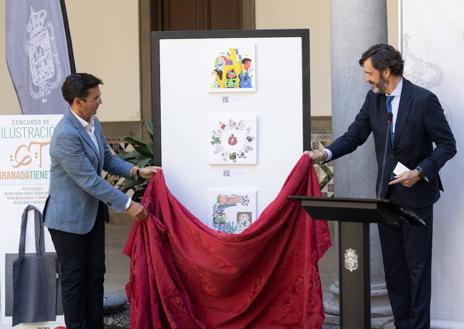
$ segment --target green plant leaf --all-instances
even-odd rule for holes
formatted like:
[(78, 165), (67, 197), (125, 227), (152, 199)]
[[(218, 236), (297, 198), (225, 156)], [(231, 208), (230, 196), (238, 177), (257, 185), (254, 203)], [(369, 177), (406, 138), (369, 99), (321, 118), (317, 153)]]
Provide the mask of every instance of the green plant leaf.
[(140, 184), (140, 183), (137, 179), (133, 178), (129, 178), (131, 179), (127, 179), (123, 185), (122, 184), (121, 190), (122, 192), (126, 192), (131, 189)]
[(146, 130), (152, 138), (153, 136), (153, 122), (151, 121), (145, 121), (144, 124), (144, 126)]
[(137, 145), (133, 145), (135, 150), (141, 154), (141, 155), (148, 156), (153, 156), (153, 148), (150, 150), (149, 146), (146, 144), (142, 145), (138, 144)]
[(121, 152), (117, 155), (121, 158), (125, 160), (134, 163), (130, 160), (136, 159), (141, 154), (136, 150), (131, 150), (133, 151), (125, 152)]
[(135, 192), (134, 193), (132, 197), (132, 201), (133, 200), (137, 202), (140, 202), (142, 198), (145, 191), (146, 190), (139, 190)]
[(137, 166), (140, 168), (142, 168), (150, 164), (151, 166), (152, 164), (153, 158), (151, 157), (146, 157), (142, 159), (137, 162)]
[[(120, 152), (119, 156), (123, 159), (140, 167), (144, 167), (148, 165), (153, 165), (153, 153), (154, 149), (152, 141), (146, 141), (131, 134), (122, 139), (133, 146), (134, 150), (127, 152)], [(130, 190), (134, 190), (133, 199), (139, 201), (143, 195), (148, 184), (148, 181), (141, 181), (134, 178), (131, 178), (126, 180), (122, 185), (121, 183), (118, 187), (122, 192), (126, 192)], [(144, 123), (144, 127), (149, 134), (153, 137), (153, 123), (146, 121)]]
[(129, 143), (135, 147), (136, 146), (143, 146), (147, 144), (147, 142), (137, 137), (132, 135), (133, 136), (128, 136), (124, 137), (124, 141)]

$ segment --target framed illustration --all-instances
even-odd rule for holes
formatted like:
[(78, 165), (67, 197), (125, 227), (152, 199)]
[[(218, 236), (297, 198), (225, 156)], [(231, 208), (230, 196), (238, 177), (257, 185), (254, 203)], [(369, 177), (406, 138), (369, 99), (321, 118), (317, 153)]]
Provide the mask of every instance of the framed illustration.
[(252, 92), (256, 91), (256, 72), (255, 68), (256, 64), (255, 49), (255, 45), (250, 46), (250, 45), (245, 44), (238, 47), (223, 48), (210, 57), (208, 57), (211, 61), (212, 66), (209, 90), (211, 92)]
[(256, 125), (257, 120), (255, 116), (243, 114), (237, 114), (233, 115), (214, 115), (210, 117), (210, 140), (209, 164), (257, 164), (257, 130)]
[(255, 221), (256, 217), (256, 190), (241, 189), (231, 190), (209, 189), (208, 192), (208, 225), (213, 228), (219, 231), (232, 234), (239, 234)]

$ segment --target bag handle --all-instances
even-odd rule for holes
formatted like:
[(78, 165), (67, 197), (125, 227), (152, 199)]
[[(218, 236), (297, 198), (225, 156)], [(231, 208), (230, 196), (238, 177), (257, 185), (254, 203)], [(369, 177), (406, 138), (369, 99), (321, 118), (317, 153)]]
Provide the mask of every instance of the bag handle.
[(25, 247), (26, 231), (28, 219), (28, 212), (32, 210), (34, 211), (34, 223), (35, 239), (36, 253), (41, 254), (45, 252), (44, 241), (44, 231), (42, 223), (42, 215), (40, 211), (36, 207), (32, 205), (28, 205), (24, 210), (22, 215), (21, 228), (19, 248), (19, 258), (23, 258), (25, 253)]

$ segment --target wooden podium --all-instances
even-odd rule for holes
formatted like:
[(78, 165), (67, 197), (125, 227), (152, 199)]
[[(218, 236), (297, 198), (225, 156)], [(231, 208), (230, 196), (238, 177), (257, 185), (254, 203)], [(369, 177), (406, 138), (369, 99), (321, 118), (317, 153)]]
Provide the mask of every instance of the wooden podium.
[(370, 292), (370, 247), (369, 224), (382, 222), (392, 225), (425, 225), (425, 222), (409, 209), (389, 200), (381, 199), (322, 198), (294, 196), (288, 198), (300, 201), (303, 208), (310, 214), (313, 219), (333, 220), (338, 222), (339, 228), (339, 270), (340, 292), (340, 328), (347, 329), (371, 329)]

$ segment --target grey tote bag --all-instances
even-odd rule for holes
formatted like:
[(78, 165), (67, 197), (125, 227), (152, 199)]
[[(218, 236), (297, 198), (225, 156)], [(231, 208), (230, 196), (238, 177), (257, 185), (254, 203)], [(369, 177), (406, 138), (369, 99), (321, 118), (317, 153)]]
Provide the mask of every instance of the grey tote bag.
[[(50, 321), (56, 321), (56, 314), (62, 314), (61, 293), (59, 281), (59, 273), (56, 253), (46, 253), (44, 245), (44, 233), (43, 229), (42, 216), (39, 210), (33, 206), (29, 205), (23, 211), (21, 226), (21, 231), (18, 254), (6, 254), (5, 264), (6, 282), (5, 295), (6, 299), (5, 316), (13, 316), (13, 326), (22, 323), (30, 323)], [(28, 212), (34, 210), (35, 245), (36, 249), (36, 253), (25, 253), (25, 243)]]

